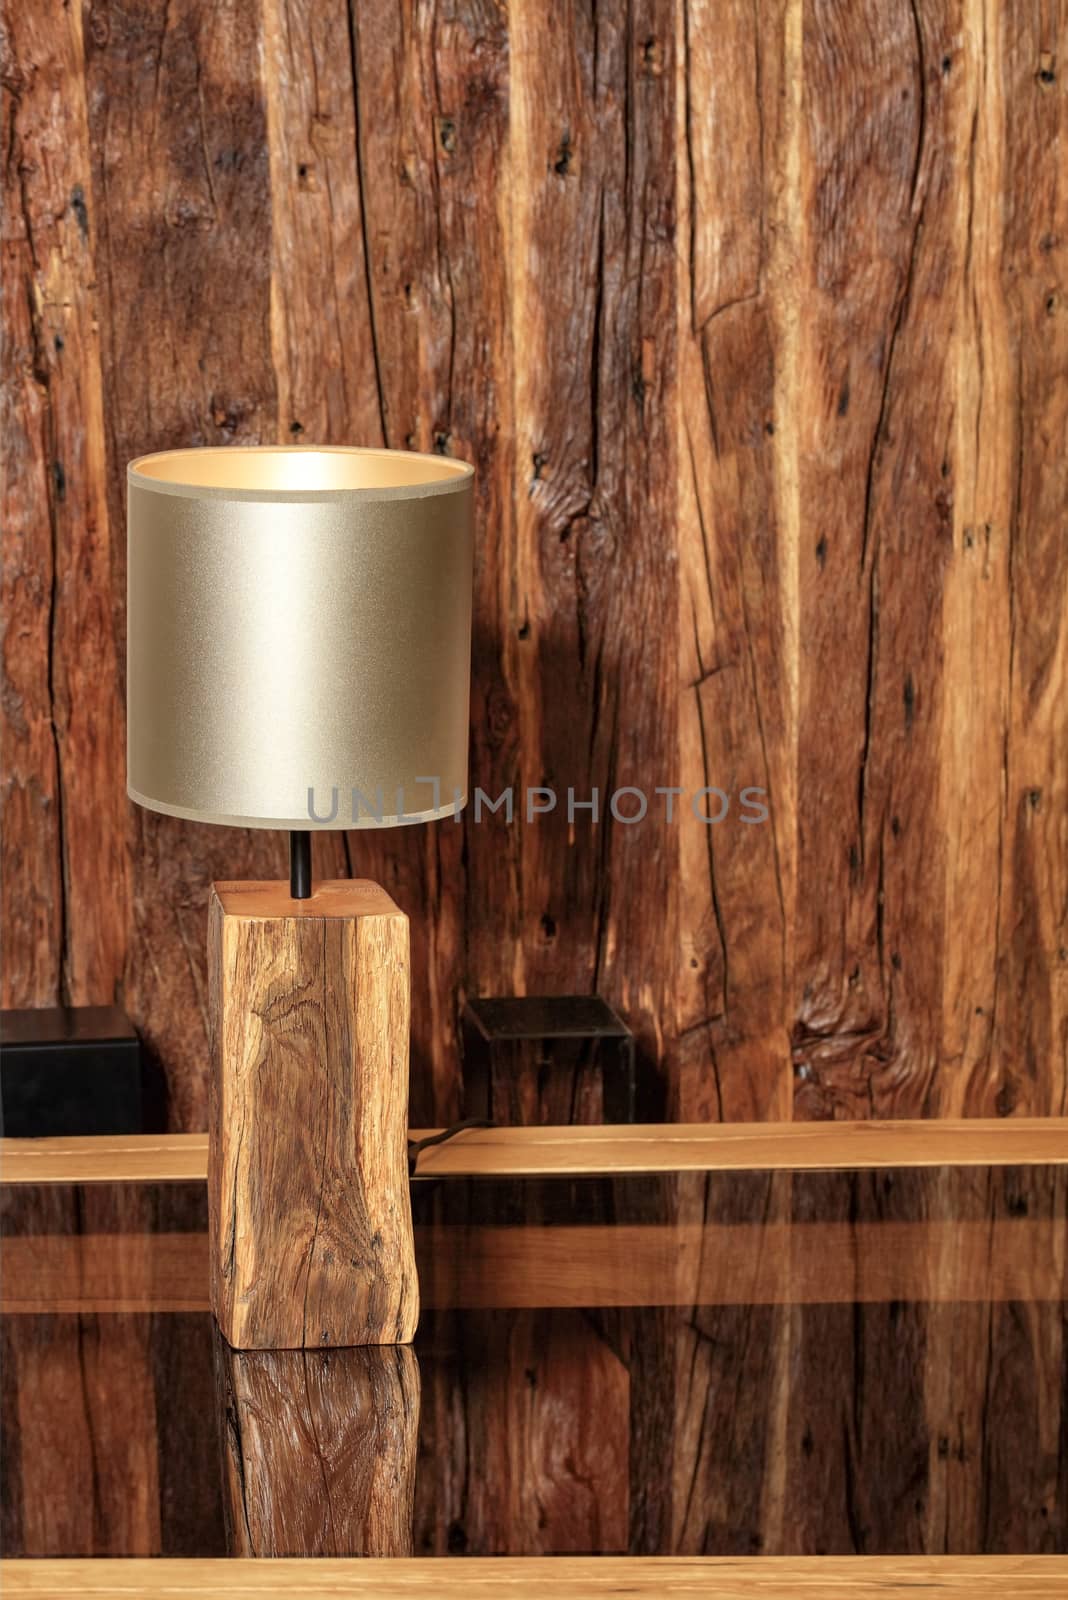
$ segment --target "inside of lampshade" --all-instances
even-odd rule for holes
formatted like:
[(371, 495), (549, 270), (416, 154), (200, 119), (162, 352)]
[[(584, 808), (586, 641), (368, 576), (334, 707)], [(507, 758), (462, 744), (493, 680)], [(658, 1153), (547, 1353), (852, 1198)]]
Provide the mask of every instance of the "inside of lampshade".
[(336, 491), (398, 488), (452, 482), (471, 473), (465, 462), (443, 457), (380, 449), (339, 448), (335, 449), (250, 447), (224, 447), (170, 451), (143, 457), (131, 465), (139, 476), (189, 488), (276, 492)]

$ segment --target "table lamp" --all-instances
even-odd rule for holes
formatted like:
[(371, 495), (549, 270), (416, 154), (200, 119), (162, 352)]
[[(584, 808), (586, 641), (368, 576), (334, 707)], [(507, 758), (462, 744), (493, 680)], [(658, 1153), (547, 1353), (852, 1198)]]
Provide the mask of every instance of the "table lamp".
[(472, 468), (449, 458), (377, 449), (237, 447), (177, 450), (141, 457), (128, 468), (128, 793), (143, 807), (192, 821), (290, 831), (290, 882), (216, 882), (209, 907), (209, 978), (212, 1048), (209, 1195), (212, 1307), (225, 1339), (243, 1349), (406, 1343), (414, 1335), (418, 1306), (407, 1167), (408, 1050), (410, 999), (408, 920), (380, 886), (363, 880), (312, 882), (311, 836), (319, 830), (395, 826), (452, 816), (466, 799), (472, 572)]

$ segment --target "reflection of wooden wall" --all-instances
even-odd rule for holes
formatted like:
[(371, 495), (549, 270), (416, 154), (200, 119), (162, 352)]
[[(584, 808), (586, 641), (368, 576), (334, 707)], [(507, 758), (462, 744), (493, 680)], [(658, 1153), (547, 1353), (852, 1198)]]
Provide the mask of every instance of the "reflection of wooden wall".
[(229, 1553), (236, 1556), (295, 1557), (332, 1556), (391, 1557), (412, 1555), (413, 1505), (419, 1413), (419, 1366), (410, 1345), (323, 1349), (234, 1351), (215, 1330), (216, 1413), (223, 1442), (222, 1488)]
[[(368, 1552), (402, 1548), (410, 1535), (414, 1466), (416, 1553), (1068, 1553), (1068, 1168), (822, 1173), (721, 1174), (555, 1186), (551, 1273), (545, 1272), (546, 1229), (501, 1221), (515, 1184), (455, 1185), (449, 1201), (470, 1206), (470, 1226), (439, 1225), (421, 1252), (439, 1258), (415, 1350), (216, 1354), (220, 1385), (213, 1399), (202, 1188), (6, 1190), (2, 1338), (4, 1450), (0, 1472), (6, 1554), (219, 1553), (225, 1497), (234, 1549)], [(467, 1285), (458, 1269), (475, 1231), (509, 1235), (511, 1269)], [(612, 1217), (646, 1231), (646, 1249), (598, 1251), (589, 1238)], [(666, 1221), (676, 1199), (690, 1229), (714, 1218), (700, 1243)], [(554, 1241), (570, 1228), (580, 1242), (563, 1262)], [(416, 1208), (429, 1215), (436, 1197), (425, 1190)]]
[[(212, 1371), (213, 1331), (207, 1304), (206, 1190), (203, 1185), (102, 1185), (4, 1187), (0, 1192), (5, 1293), (30, 1295), (37, 1308), (0, 1319), (2, 1422), (5, 1448), (0, 1459), (0, 1528), (5, 1554), (112, 1556), (159, 1553), (221, 1555), (225, 1551), (219, 1443)], [(69, 1250), (45, 1291), (38, 1275), (56, 1248)], [(114, 1310), (99, 1315), (101, 1290)], [(190, 1260), (187, 1246), (191, 1238), (201, 1247)], [(91, 1265), (101, 1251), (105, 1265)]]
[(378, 875), (415, 918), (415, 1118), (430, 1123), (456, 1108), (459, 992), (603, 991), (663, 1068), (672, 1113), (733, 1119), (1063, 1109), (1068, 995), (1066, 396), (1068, 199), (1055, 154), (1068, 133), (1065, 16), (1015, 0), (834, 4), (827, 0), (640, 0), (634, 7), (450, 4), (40, 2), (10, 6), (4, 288), (8, 331), (5, 692), (5, 1003), (122, 1001), (164, 1063), (175, 1127), (204, 1123), (204, 908), (209, 878), (281, 872), (282, 842), (137, 814), (123, 798), (123, 465), (136, 452), (176, 444), (284, 440), (407, 444), (464, 455), (478, 466), (477, 636), (474, 655), (473, 774), (488, 790), (521, 784), (767, 787), (771, 825), (665, 826), (451, 825), (324, 845), (322, 868)]

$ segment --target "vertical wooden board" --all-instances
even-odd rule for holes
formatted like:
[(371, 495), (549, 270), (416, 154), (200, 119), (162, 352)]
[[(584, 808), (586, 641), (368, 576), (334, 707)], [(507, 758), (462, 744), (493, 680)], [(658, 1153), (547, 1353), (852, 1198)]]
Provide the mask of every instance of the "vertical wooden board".
[[(428, 447), (471, 460), (475, 468), (475, 577), (470, 785), (494, 783), (500, 770), (499, 727), (486, 712), (507, 703), (500, 690), (515, 642), (505, 604), (508, 544), (513, 534), (514, 443), (508, 377), (512, 323), (507, 291), (504, 204), (511, 177), (509, 153), (509, 19), (504, 9), (480, 0), (458, 0), (440, 7), (422, 33), (420, 53), (435, 87), (428, 128), (433, 165), (430, 179), (435, 201), (433, 246), (420, 269), (422, 283), (439, 274), (447, 313), (447, 337), (429, 370), (435, 384), (425, 396), (420, 424)], [(459, 1112), (459, 992), (472, 969), (509, 970), (515, 843), (476, 826), (470, 809), (462, 819), (437, 824), (427, 833), (418, 948), (412, 959), (425, 995), (416, 1056), (435, 1116), (449, 1120)], [(404, 278), (394, 286), (404, 296)]]
[(112, 1003), (120, 992), (127, 937), (121, 683), (111, 601), (114, 532), (106, 503), (104, 429), (97, 284), (97, 239), (85, 97), (85, 72), (81, 9), (48, 4), (45, 8), (13, 9), (8, 39), (10, 97), (5, 241), (6, 289), (14, 359), (6, 390), (14, 429), (6, 434), (5, 585), (9, 602), (5, 651), (5, 908), (11, 911), (19, 959), (6, 961), (5, 993), (23, 1004), (65, 997), (75, 1003)]
[[(650, 1555), (673, 1548), (673, 1531), (678, 1382), (675, 1361), (679, 1337), (679, 1318), (673, 1307), (635, 1306), (591, 1314), (603, 1339), (619, 1354), (628, 1372), (629, 1400), (627, 1427), (627, 1451), (629, 1466), (629, 1535), (627, 1547), (629, 1555)], [(602, 1216), (609, 1224), (663, 1224), (679, 1216), (680, 1194), (691, 1180), (685, 1175), (648, 1174), (640, 1178), (631, 1175), (599, 1185), (586, 1185), (581, 1204), (584, 1216)], [(696, 1176), (690, 1186), (697, 1187), (701, 1180)]]
[[(509, 51), (505, 17), (496, 7), (461, 0), (457, 5), (401, 4), (352, 9), (356, 120), (356, 178), (361, 191), (372, 341), (382, 438), (390, 447), (438, 451), (471, 460), (475, 466), (475, 633), (473, 649), (471, 782), (494, 790), (501, 772), (510, 772), (511, 695), (507, 683), (512, 606), (507, 579), (512, 511), (508, 317), (502, 213), (507, 187)], [(513, 929), (494, 920), (513, 916), (514, 831), (469, 825), (469, 818), (351, 840), (351, 853), (412, 915), (413, 1022), (412, 1117), (430, 1122), (453, 1119), (459, 1110), (458, 989), (471, 964), (487, 988), (510, 992), (509, 980), (481, 975), (510, 969)], [(478, 883), (478, 912), (467, 911), (473, 883)]]
[[(621, 1553), (627, 1550), (629, 1530), (628, 1456), (629, 1375), (617, 1352), (601, 1337), (589, 1318), (550, 1311), (520, 1314), (509, 1342), (510, 1383), (508, 1444), (511, 1483), (521, 1526), (526, 1527), (530, 1553)], [(496, 1547), (503, 1551), (510, 1539), (508, 1523), (501, 1523), (496, 1534)], [(485, 1420), (494, 1429), (498, 1421), (491, 1409)], [(525, 1382), (516, 1382), (520, 1369)]]
[[(758, 1121), (786, 1116), (789, 1103), (789, 1033), (786, 1027), (790, 829), (779, 807), (788, 791), (789, 735), (779, 565), (783, 555), (777, 539), (773, 498), (774, 380), (768, 318), (758, 301), (726, 308), (700, 335), (706, 423), (713, 443), (707, 481), (694, 487), (707, 503), (699, 513), (714, 617), (711, 634), (698, 644), (700, 660), (685, 713), (692, 750), (684, 746), (686, 788), (695, 799), (681, 813), (687, 853), (699, 849), (705, 856), (701, 871), (688, 880), (686, 911), (693, 916), (697, 893), (706, 897), (703, 919), (708, 943), (693, 954), (706, 981), (695, 1014), (680, 1017), (684, 1030), (701, 1029), (716, 1093), (708, 1110), (715, 1119)], [(705, 1109), (701, 1083), (682, 1082), (685, 1104)], [(741, 796), (757, 789), (765, 820), (754, 821)]]
[(73, 1004), (111, 1003), (120, 997), (128, 937), (128, 870), (123, 826), (125, 817), (121, 634), (116, 632), (111, 590), (122, 524), (112, 524), (107, 505), (105, 429), (97, 284), (98, 257), (85, 96), (83, 41), (80, 15), (72, 7), (55, 24), (67, 37), (66, 86), (74, 111), (63, 148), (65, 172), (52, 168), (51, 179), (70, 193), (51, 197), (55, 221), (47, 237), (34, 242), (39, 264), (40, 346), (53, 363), (49, 392), (52, 427), (52, 508), (55, 543), (53, 642), (50, 671), (61, 792), (65, 922), (64, 992)]
[[(263, 83), (271, 210), (270, 304), (271, 354), (277, 394), (275, 441), (282, 444), (378, 445), (382, 443), (363, 236), (363, 205), (358, 173), (352, 42), (349, 8), (344, 0), (312, 5), (305, 0), (263, 0)], [(316, 878), (351, 876), (351, 859), (346, 835), (321, 831), (314, 840), (313, 869)]]
[(942, 730), (941, 592), (952, 547), (954, 377), (947, 338), (932, 333), (949, 325), (958, 299), (956, 91), (940, 63), (956, 49), (961, 20), (954, 6), (911, 9), (820, 4), (805, 15), (803, 184), (811, 218), (806, 243), (801, 490), (807, 540), (801, 554), (801, 635), (806, 647), (799, 744), (799, 907), (795, 1042), (799, 1116), (921, 1115), (936, 1099), (941, 1024), (945, 852), (938, 777)]
[(466, 1553), (467, 1411), (465, 1394), (459, 1379), (457, 1359), (452, 1337), (456, 1320), (450, 1313), (427, 1311), (421, 1318), (419, 1333), (421, 1372), (421, 1407), (415, 1482), (413, 1530), (413, 1553), (418, 1556)]
[(772, 3), (762, 15), (741, 0), (713, 6), (706, 0), (687, 0), (676, 12), (680, 30), (678, 147), (683, 251), (679, 253), (685, 277), (680, 287), (680, 317), (693, 338), (724, 308), (761, 293), (766, 265), (766, 176), (775, 155), (773, 141), (765, 141), (765, 117), (775, 97), (766, 93), (762, 72), (765, 28), (769, 56), (781, 49), (782, 8)]
[[(795, 981), (796, 1110), (803, 1114), (863, 1115), (867, 1094), (861, 1057), (884, 1024), (870, 888), (862, 908), (856, 899), (861, 869), (858, 808), (868, 709), (873, 581), (865, 538), (869, 464), (881, 424), (890, 332), (906, 288), (914, 173), (919, 171), (920, 116), (915, 23), (905, 7), (821, 5), (805, 8), (803, 40), (803, 134), (801, 180), (807, 220), (802, 265), (801, 393), (806, 397), (799, 426), (802, 545), (799, 555), (800, 634), (805, 646), (799, 689), (798, 788), (798, 916)], [(836, 1089), (831, 1103), (826, 1086), (833, 1070)]]
[[(351, 14), (345, 0), (316, 5), (309, 0), (265, 0), (263, 11), (264, 88), (271, 195), (271, 316), (273, 361), (278, 391), (277, 440), (282, 443), (375, 445), (383, 442), (364, 238), (364, 210), (358, 154)], [(330, 847), (334, 842), (321, 834), (315, 843)]]
[[(477, 11), (441, 14), (436, 4), (399, 3), (352, 10), (355, 109), (355, 180), (360, 193), (379, 426), (384, 443), (393, 448), (427, 450), (448, 448), (454, 315), (448, 259), (440, 249), (441, 178), (438, 153), (456, 149), (455, 113), (442, 110), (436, 73), (437, 53), (457, 71), (478, 21)], [(471, 142), (464, 155), (471, 161)]]
[[(4, 1316), (0, 1321), (3, 1366), (2, 1403), (3, 1450), (0, 1454), (0, 1523), (5, 1553), (11, 1556), (56, 1553), (50, 1537), (68, 1541), (71, 1548), (87, 1549), (92, 1537), (91, 1518), (78, 1502), (89, 1486), (83, 1419), (74, 1400), (71, 1368), (77, 1365), (77, 1318)], [(37, 1232), (64, 1234), (78, 1229), (77, 1205), (74, 1193), (68, 1188), (0, 1186), (0, 1222), (5, 1240)], [(54, 1398), (42, 1409), (38, 1370), (45, 1364), (56, 1366), (49, 1379), (56, 1391), (68, 1395), (67, 1439), (72, 1467), (61, 1484), (52, 1485), (53, 1502), (48, 1503), (49, 1432), (42, 1439), (42, 1423), (51, 1427)], [(10, 1261), (2, 1263), (10, 1283)]]
[[(617, 525), (609, 512), (582, 532), (578, 558), (586, 664), (594, 662), (591, 685), (598, 709), (591, 772), (604, 794), (630, 782), (642, 789), (656, 773), (674, 773), (677, 761), (676, 661), (677, 587), (675, 431), (671, 403), (676, 383), (674, 113), (674, 11), (664, 0), (639, 0), (619, 41), (621, 88), (609, 103), (619, 109), (612, 172), (622, 167), (622, 251), (618, 269), (606, 265), (598, 397), (599, 431), (596, 507), (620, 496)], [(666, 1081), (668, 1013), (675, 969), (673, 944), (662, 935), (675, 921), (676, 871), (670, 836), (655, 814), (651, 795), (649, 817), (636, 826), (607, 820), (600, 840), (601, 862), (594, 927), (596, 958), (589, 986), (606, 994), (633, 1030), (647, 1075), (659, 1074), (658, 1093), (643, 1094), (638, 1117), (662, 1116), (669, 1089)], [(605, 246), (609, 251), (615, 225), (611, 190), (605, 204)], [(602, 23), (597, 54), (612, 59)], [(622, 460), (612, 456), (616, 432), (626, 443)], [(604, 635), (593, 619), (604, 605)]]
[(999, 1113), (1062, 1114), (1068, 1104), (1068, 549), (1065, 534), (1068, 499), (1068, 397), (1064, 377), (1068, 361), (1068, 270), (1065, 263), (1068, 205), (1058, 153), (1068, 137), (1068, 119), (1063, 80), (1068, 54), (1068, 17), (1060, 10), (1042, 11), (1015, 5), (993, 9), (989, 46), (1001, 74), (1005, 148), (1002, 273), (1014, 358), (1016, 413), (1013, 424), (1015, 448), (1008, 558), (1011, 590), (1009, 728), (1005, 761), (1005, 828), (999, 903), (995, 1070), (984, 1088), (977, 1112), (994, 1105)]
[[(118, 4), (96, 3), (87, 14), (86, 83), (99, 278), (110, 525), (125, 526), (125, 466), (136, 454), (163, 447), (259, 442), (275, 436), (275, 388), (270, 349), (270, 203), (258, 9), (251, 7), (209, 7), (185, 0), (152, 13)], [(202, 1128), (206, 1115), (207, 1022), (204, 935), (208, 887), (215, 877), (276, 877), (283, 868), (284, 844), (274, 833), (215, 829), (156, 816), (125, 804), (132, 859), (132, 927), (124, 994), (127, 1010), (167, 1072), (172, 1127)], [(112, 605), (123, 616), (125, 566), (120, 546), (114, 552)], [(120, 759), (113, 783), (125, 783)]]
[[(522, 827), (522, 982), (528, 992), (597, 989), (623, 1008), (655, 1077), (664, 1055), (664, 1004), (670, 991), (672, 952), (656, 931), (673, 904), (672, 837), (656, 813), (655, 784), (672, 782), (676, 765), (673, 723), (675, 582), (673, 433), (669, 405), (674, 379), (673, 15), (665, 5), (650, 3), (629, 16), (584, 15), (523, 4), (512, 11), (512, 202), (510, 214), (516, 410), (516, 576), (522, 648), (518, 684), (521, 749), (517, 772), (523, 786), (552, 788), (558, 798), (552, 811)], [(616, 817), (608, 807), (614, 791), (627, 785), (643, 789), (652, 801), (646, 819), (628, 822), (642, 806), (634, 796), (622, 798)], [(568, 812), (568, 791), (585, 803), (597, 789), (600, 812)]]
[(5, 137), (2, 306), (6, 356), (0, 389), (4, 445), (3, 531), (2, 738), (2, 826), (3, 909), (7, 958), (3, 963), (2, 992), (4, 1006), (45, 1005), (60, 998), (63, 951), (63, 893), (57, 761), (49, 679), (54, 575), (54, 541), (48, 464), (52, 426), (49, 399), (50, 368), (39, 345), (42, 330), (35, 291), (34, 230), (30, 200), (40, 166), (32, 151), (47, 129), (48, 101), (38, 105), (38, 92), (50, 79), (64, 81), (51, 29), (27, 39), (22, 31), (35, 20), (27, 10), (8, 14), (4, 53)]
[[(364, 212), (358, 163), (353, 42), (350, 11), (344, 0), (313, 6), (305, 0), (265, 0), (263, 11), (263, 81), (271, 198), (271, 352), (277, 392), (276, 441), (283, 444), (377, 445), (383, 443), (364, 239)], [(346, 834), (319, 833), (314, 842), (314, 874), (324, 879), (351, 875), (352, 855)], [(351, 844), (360, 860), (363, 844), (357, 839)]]
[[(153, 1555), (162, 1553), (152, 1318), (123, 1312), (103, 1318), (89, 1314), (5, 1318), (11, 1365), (5, 1377), (17, 1423), (17, 1483), (23, 1523), (12, 1551), (27, 1555)], [(154, 1201), (144, 1189), (125, 1185), (102, 1185), (84, 1189), (61, 1186), (35, 1186), (22, 1193), (5, 1188), (2, 1200), (4, 1234), (34, 1237), (119, 1235), (122, 1245), (115, 1291), (121, 1295), (124, 1274), (142, 1284), (150, 1278)]]
[(1005, 166), (1002, 72), (991, 69), (990, 55), (999, 8), (982, 0), (968, 0), (962, 8), (963, 36), (943, 57), (939, 67), (954, 89), (957, 108), (957, 224), (961, 264), (953, 346), (957, 397), (954, 445), (953, 550), (945, 572), (942, 620), (944, 659), (940, 776), (946, 839), (946, 896), (943, 959), (943, 1012), (938, 1105), (939, 1115), (993, 1114), (997, 1083), (993, 1049), (998, 957), (998, 922), (1006, 826), (1004, 757), (1008, 740), (1012, 610), (1009, 546), (1015, 449), (1011, 426), (1016, 400), (1002, 264)]
[[(796, 20), (790, 5), (710, 7), (700, 2), (681, 7), (677, 160), (679, 203), (679, 562), (680, 782), (685, 788), (677, 831), (680, 864), (679, 965), (673, 981), (678, 1047), (676, 1115), (730, 1120), (788, 1116), (790, 1102), (788, 1007), (793, 892), (795, 536), (787, 504), (792, 468), (790, 325), (796, 220), (791, 214), (788, 177), (798, 136), (794, 87), (799, 70)], [(743, 822), (742, 790), (759, 788), (766, 820)], [(718, 790), (691, 804), (690, 797), (707, 788)]]
[[(620, 1434), (624, 1465), (617, 1487), (604, 1483), (603, 1495), (629, 1507), (624, 1547), (629, 1555), (651, 1555), (670, 1548), (672, 1520), (673, 1402), (676, 1382), (672, 1364), (678, 1315), (672, 1310), (658, 1307), (629, 1307), (587, 1313), (603, 1342), (616, 1353), (626, 1369), (628, 1394)], [(641, 1203), (621, 1207), (625, 1215), (643, 1213)]]
[(991, 1328), (992, 1355), (986, 1399), (993, 1415), (1014, 1420), (1005, 1430), (992, 1429), (983, 1442), (983, 1465), (981, 1546), (985, 1553), (1007, 1553), (1026, 1550), (1044, 1554), (1062, 1554), (1068, 1546), (1068, 1496), (1065, 1485), (1068, 1439), (1064, 1361), (1066, 1327), (1063, 1307), (1054, 1305), (1026, 1306), (1000, 1304), (992, 1309)]
[[(624, 443), (617, 426), (605, 460), (598, 407), (620, 381), (615, 352), (604, 341), (615, 322), (625, 220), (618, 186), (607, 183), (607, 164), (620, 162), (633, 134), (612, 117), (628, 66), (626, 24), (618, 17), (607, 20), (567, 4), (555, 9), (521, 2), (511, 12), (509, 252), (513, 339), (515, 545), (512, 556), (522, 637), (515, 658), (519, 745), (516, 773), (520, 791), (519, 965), (522, 990), (536, 994), (578, 992), (593, 986), (597, 925), (608, 888), (599, 848), (612, 824), (584, 809), (568, 820), (567, 791), (583, 803), (606, 774), (593, 749), (600, 717), (616, 703), (618, 662), (626, 641), (605, 637), (604, 576), (613, 538), (621, 537), (619, 466)], [(555, 810), (528, 820), (522, 796), (528, 787), (556, 791)], [(605, 674), (603, 701), (596, 694), (602, 669)]]

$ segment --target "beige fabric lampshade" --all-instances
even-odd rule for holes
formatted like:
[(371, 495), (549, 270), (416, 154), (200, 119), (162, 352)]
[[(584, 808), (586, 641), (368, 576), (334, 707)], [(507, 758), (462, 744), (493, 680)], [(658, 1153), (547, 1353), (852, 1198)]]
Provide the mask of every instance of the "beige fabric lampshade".
[(472, 468), (449, 458), (383, 450), (264, 447), (180, 450), (142, 457), (128, 468), (128, 792), (142, 806), (180, 817), (241, 826), (303, 829), (383, 826), (453, 815), (466, 799), (472, 572)]

